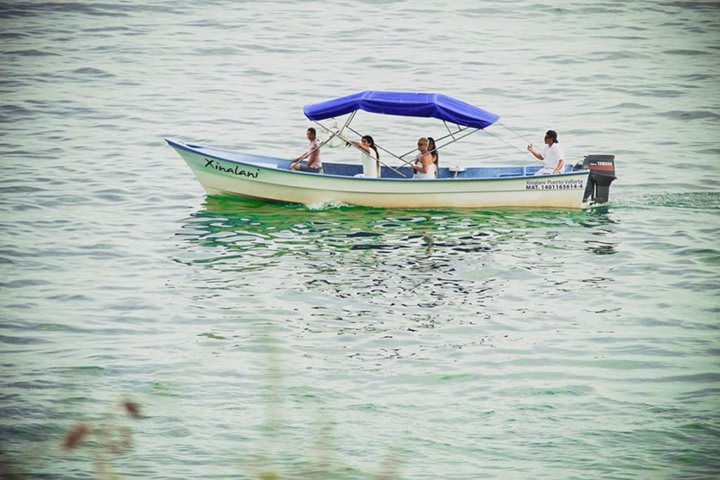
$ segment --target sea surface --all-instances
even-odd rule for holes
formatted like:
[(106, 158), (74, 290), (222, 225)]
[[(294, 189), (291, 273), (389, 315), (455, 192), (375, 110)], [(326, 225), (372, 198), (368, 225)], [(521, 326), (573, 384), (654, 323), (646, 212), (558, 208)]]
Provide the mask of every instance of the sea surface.
[[(0, 478), (564, 479), (707, 479), (720, 477), (720, 4), (715, 1), (352, 1), (7, 1), (0, 9)], [(305, 151), (305, 105), (369, 89), (444, 93), (501, 115), (501, 123), (447, 148), (441, 162), (531, 165), (526, 143), (541, 144), (545, 129), (555, 129), (570, 161), (589, 153), (616, 154), (617, 176), (609, 206), (591, 211), (533, 210), (389, 210), (330, 205), (282, 205), (207, 196), (182, 160), (163, 140), (169, 138), (289, 158)], [(361, 111), (355, 125), (382, 146), (410, 150), (420, 135), (443, 136), (443, 124), (410, 120), (393, 123)], [(357, 153), (340, 148), (322, 154), (357, 159)]]

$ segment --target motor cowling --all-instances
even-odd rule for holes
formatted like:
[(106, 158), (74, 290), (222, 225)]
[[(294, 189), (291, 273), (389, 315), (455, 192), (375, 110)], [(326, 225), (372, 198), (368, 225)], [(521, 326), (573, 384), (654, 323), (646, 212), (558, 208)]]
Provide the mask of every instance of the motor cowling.
[(589, 201), (595, 204), (599, 204), (608, 202), (610, 185), (616, 178), (615, 174), (614, 155), (588, 155), (584, 157), (582, 168), (590, 171), (588, 182), (584, 195), (583, 202)]

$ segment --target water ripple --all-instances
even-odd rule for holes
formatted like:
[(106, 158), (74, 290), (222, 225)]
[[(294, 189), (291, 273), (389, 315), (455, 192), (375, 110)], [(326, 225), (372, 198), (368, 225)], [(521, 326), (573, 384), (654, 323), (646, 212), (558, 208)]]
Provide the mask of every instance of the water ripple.
[[(602, 2), (435, 5), (385, 0), (326, 2), (3, 2), (0, 7), (3, 66), (0, 109), (3, 173), (0, 185), (0, 302), (2, 470), (31, 477), (92, 478), (94, 454), (108, 454), (114, 475), (126, 477), (423, 478), (587, 478), (712, 478), (718, 472), (717, 345), (720, 184), (717, 141), (718, 8), (716, 2)], [(540, 143), (547, 128), (558, 130), (567, 155), (575, 161), (588, 152), (616, 154), (618, 176), (609, 206), (591, 211), (505, 211), (385, 210), (326, 204), (309, 206), (275, 205), (206, 195), (180, 158), (161, 141), (166, 136), (278, 156), (298, 155), (306, 147), (303, 105), (367, 89), (439, 91), (499, 113), (510, 130), (498, 143), (499, 124), (448, 147), (441, 162), (528, 165), (527, 142)], [(380, 116), (359, 112), (353, 125), (392, 150), (406, 151), (418, 136), (446, 135), (445, 125), (406, 118), (384, 124)], [(76, 452), (61, 451), (62, 438), (79, 422), (106, 427), (122, 420), (136, 447), (117, 458), (94, 436)], [(136, 422), (116, 407), (128, 395), (137, 395), (144, 417)]]

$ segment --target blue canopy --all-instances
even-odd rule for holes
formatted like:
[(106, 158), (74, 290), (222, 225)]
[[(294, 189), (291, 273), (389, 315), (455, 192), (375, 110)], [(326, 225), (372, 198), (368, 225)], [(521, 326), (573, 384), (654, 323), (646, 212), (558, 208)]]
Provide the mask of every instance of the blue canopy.
[(400, 116), (425, 117), (430, 117), (451, 122), (460, 125), (482, 129), (496, 122), (499, 116), (474, 106), (442, 94), (372, 91), (366, 91), (316, 104), (304, 106), (304, 112), (307, 118), (316, 121), (344, 115), (359, 110), (375, 113)]

